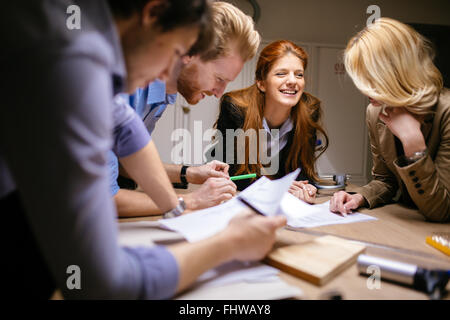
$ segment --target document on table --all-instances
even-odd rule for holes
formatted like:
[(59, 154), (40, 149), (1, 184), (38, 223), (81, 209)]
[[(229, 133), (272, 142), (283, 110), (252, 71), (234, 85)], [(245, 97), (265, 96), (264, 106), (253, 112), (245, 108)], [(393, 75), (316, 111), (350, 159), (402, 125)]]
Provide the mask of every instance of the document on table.
[(271, 216), (276, 215), (279, 211), (280, 203), (284, 195), (295, 180), (300, 172), (300, 169), (298, 169), (277, 180), (271, 180), (265, 177), (262, 177), (239, 194), (239, 197), (245, 200), (262, 213), (267, 216)]
[(278, 277), (279, 270), (273, 267), (257, 262), (246, 263), (237, 261), (232, 261), (210, 270), (201, 275), (196, 282), (196, 286), (218, 286), (231, 283), (243, 281), (250, 282), (269, 281), (276, 280)]
[(287, 284), (278, 276), (279, 270), (270, 266), (257, 262), (246, 263), (237, 261), (233, 261), (208, 271), (201, 275), (189, 291), (176, 298), (177, 299), (212, 299), (216, 300), (229, 299), (237, 300), (242, 299), (250, 299), (254, 300), (265, 299), (280, 299), (303, 296), (302, 290)]
[[(179, 232), (190, 242), (194, 242), (211, 236), (226, 228), (229, 222), (235, 215), (244, 210), (247, 206), (236, 198), (233, 198), (225, 203), (189, 214), (183, 215), (179, 217), (170, 219), (160, 220), (160, 224), (171, 230)], [(286, 192), (301, 170), (298, 169), (293, 172), (277, 180), (271, 180), (265, 177), (259, 179), (238, 195), (244, 199), (261, 212), (267, 215), (274, 215), (280, 212), (280, 202)]]
[[(242, 197), (258, 210), (265, 214), (270, 215), (282, 214), (286, 215), (289, 226), (296, 227), (315, 227), (336, 224), (341, 224), (375, 220), (375, 218), (360, 213), (354, 212), (346, 217), (333, 213), (329, 211), (329, 201), (323, 204), (311, 205), (295, 197), (286, 191), (298, 175), (299, 170), (297, 170), (278, 180), (270, 180), (266, 177), (262, 177), (238, 195)], [(172, 219), (160, 220), (161, 225), (169, 229), (180, 233), (190, 242), (198, 241), (212, 236), (225, 229), (231, 219), (246, 207), (243, 203), (236, 198), (234, 198), (222, 204)]]
[(342, 224), (376, 220), (376, 218), (356, 212), (351, 213), (344, 217), (329, 210), (329, 201), (321, 204), (311, 205), (297, 198), (290, 193), (286, 193), (281, 203), (281, 210), (287, 218), (287, 224), (292, 227), (303, 228), (309, 228), (323, 226), (327, 225)]

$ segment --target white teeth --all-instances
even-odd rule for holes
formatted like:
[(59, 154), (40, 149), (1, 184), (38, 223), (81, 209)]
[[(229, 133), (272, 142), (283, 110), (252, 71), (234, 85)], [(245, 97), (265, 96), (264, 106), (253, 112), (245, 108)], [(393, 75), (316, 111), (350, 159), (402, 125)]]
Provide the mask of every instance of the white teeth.
[(287, 94), (296, 94), (296, 91), (281, 90), (282, 93)]

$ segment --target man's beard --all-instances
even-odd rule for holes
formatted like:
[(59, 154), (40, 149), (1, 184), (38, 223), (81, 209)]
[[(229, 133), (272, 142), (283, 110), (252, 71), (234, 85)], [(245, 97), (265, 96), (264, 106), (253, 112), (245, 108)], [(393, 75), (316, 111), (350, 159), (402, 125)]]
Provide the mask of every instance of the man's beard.
[(177, 90), (185, 99), (188, 103), (193, 105), (198, 103), (201, 99), (201, 95), (199, 95), (201, 92), (197, 80), (199, 76), (198, 74), (198, 70), (197, 66), (193, 65), (191, 66), (187, 66), (182, 69), (177, 82)]

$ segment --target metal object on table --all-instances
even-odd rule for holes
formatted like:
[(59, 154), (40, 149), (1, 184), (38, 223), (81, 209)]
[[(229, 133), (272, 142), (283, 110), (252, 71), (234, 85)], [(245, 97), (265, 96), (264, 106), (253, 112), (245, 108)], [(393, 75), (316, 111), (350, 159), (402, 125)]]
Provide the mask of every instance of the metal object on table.
[(321, 184), (314, 184), (317, 189), (331, 190), (341, 190), (345, 189), (347, 182), (351, 177), (349, 174), (341, 173), (337, 173), (339, 174), (330, 175), (326, 175), (320, 176), (320, 179), (329, 180), (333, 179), (334, 183), (334, 184), (327, 185)]
[(357, 260), (358, 270), (361, 275), (371, 275), (368, 268), (375, 265), (379, 270), (379, 276), (386, 280), (408, 285), (417, 290), (427, 293), (430, 299), (437, 300), (442, 298), (446, 293), (445, 289), (450, 277), (450, 270), (428, 269), (422, 268), (416, 265), (388, 259), (360, 254)]

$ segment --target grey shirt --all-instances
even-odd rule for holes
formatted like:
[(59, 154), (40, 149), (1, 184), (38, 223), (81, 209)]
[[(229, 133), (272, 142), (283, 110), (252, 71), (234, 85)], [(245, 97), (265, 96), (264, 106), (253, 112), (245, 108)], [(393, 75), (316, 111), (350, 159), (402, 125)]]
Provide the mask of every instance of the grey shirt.
[[(134, 120), (135, 113), (115, 109), (120, 105), (112, 103), (114, 94), (122, 90), (126, 73), (119, 39), (106, 1), (76, 1), (81, 10), (81, 30), (70, 30), (66, 27), (67, 9), (74, 1), (44, 1), (4, 2), (0, 15), (4, 28), (1, 36), (0, 71), (6, 83), (0, 87), (0, 93), (4, 98), (0, 110), (0, 198), (19, 189), (27, 215), (27, 219), (55, 280), (66, 298), (168, 298), (174, 294), (178, 281), (178, 269), (175, 258), (163, 247), (145, 248), (119, 248), (117, 241), (116, 210), (109, 192), (107, 153), (112, 148), (127, 155), (143, 147), (150, 139), (142, 122)], [(69, 290), (65, 284), (68, 278), (67, 269), (70, 265), (78, 265), (81, 271), (81, 290)], [(118, 141), (126, 142), (134, 135), (132, 148), (115, 147)]]

